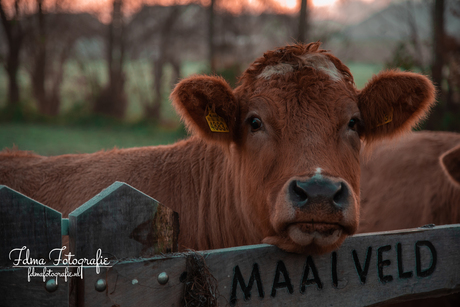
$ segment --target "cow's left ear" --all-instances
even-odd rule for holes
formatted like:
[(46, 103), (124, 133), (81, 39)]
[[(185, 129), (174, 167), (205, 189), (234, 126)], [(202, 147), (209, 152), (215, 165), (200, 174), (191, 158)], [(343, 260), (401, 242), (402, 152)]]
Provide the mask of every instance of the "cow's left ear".
[(440, 158), (441, 167), (447, 176), (452, 182), (454, 184), (460, 187), (460, 144), (455, 147), (444, 153)]
[(358, 106), (364, 123), (364, 127), (361, 132), (362, 136), (367, 143), (387, 137), (391, 137), (408, 131), (426, 117), (435, 100), (435, 89), (431, 81), (426, 77), (422, 75), (414, 73), (389, 70), (380, 73), (372, 78), (358, 95)]
[(175, 109), (182, 118), (186, 126), (190, 132), (197, 133), (202, 137), (209, 141), (230, 142), (236, 135), (237, 131), (237, 120), (239, 112), (239, 106), (231, 88), (223, 78), (212, 76), (192, 76), (181, 81), (176, 87), (170, 96)]

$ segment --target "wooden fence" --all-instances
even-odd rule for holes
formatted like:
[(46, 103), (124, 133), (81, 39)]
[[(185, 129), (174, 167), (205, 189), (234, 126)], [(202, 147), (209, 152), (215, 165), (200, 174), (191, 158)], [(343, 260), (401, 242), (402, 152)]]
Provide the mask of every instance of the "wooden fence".
[[(337, 251), (321, 256), (292, 254), (281, 251), (277, 247), (264, 244), (199, 252), (176, 253), (179, 227), (177, 214), (148, 196), (124, 183), (116, 182), (70, 214), (68, 219), (62, 219), (61, 214), (5, 186), (0, 186), (0, 306), (184, 306), (192, 300), (196, 306), (206, 306), (212, 300), (219, 306), (367, 306), (449, 294), (460, 291), (460, 225), (453, 225), (358, 235), (348, 238)], [(71, 256), (59, 255), (62, 245), (61, 234), (69, 240)]]

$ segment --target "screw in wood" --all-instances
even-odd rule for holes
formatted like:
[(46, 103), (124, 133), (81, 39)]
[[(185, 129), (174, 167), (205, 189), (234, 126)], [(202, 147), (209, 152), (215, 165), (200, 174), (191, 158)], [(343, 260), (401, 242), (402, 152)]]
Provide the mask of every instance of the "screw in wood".
[(105, 290), (107, 286), (106, 280), (104, 279), (98, 279), (95, 284), (95, 287), (96, 291), (101, 292), (105, 291)]
[(166, 272), (163, 272), (159, 274), (157, 279), (158, 281), (161, 285), (165, 285), (168, 282), (169, 278), (169, 277)]
[(47, 291), (51, 293), (57, 290), (58, 286), (58, 284), (57, 284), (55, 279), (53, 278), (54, 279), (50, 279), (46, 282), (45, 287)]

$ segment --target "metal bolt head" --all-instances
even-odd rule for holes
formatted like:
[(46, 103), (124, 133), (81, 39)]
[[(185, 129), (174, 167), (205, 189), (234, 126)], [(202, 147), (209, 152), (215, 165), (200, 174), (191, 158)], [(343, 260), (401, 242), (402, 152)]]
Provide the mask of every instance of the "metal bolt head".
[(56, 283), (56, 279), (52, 278), (54, 279), (50, 279), (46, 282), (45, 287), (46, 290), (51, 293), (57, 290), (58, 286), (57, 281)]
[(168, 282), (169, 278), (169, 277), (166, 272), (163, 272), (159, 274), (157, 279), (159, 283), (159, 284), (164, 285)]
[(105, 290), (107, 286), (106, 280), (104, 279), (98, 279), (95, 284), (95, 287), (96, 291), (101, 292), (105, 291)]

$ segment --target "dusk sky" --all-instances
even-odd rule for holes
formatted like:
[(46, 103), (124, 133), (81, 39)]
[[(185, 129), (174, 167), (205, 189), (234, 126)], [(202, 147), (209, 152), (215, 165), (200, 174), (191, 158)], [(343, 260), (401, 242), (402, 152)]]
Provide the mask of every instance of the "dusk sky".
[[(338, 0), (309, 0), (310, 8), (314, 10), (312, 17), (315, 19), (334, 19), (338, 21), (344, 19), (356, 19), (348, 13), (343, 16), (342, 6), (352, 4), (356, 8), (358, 3), (369, 4), (373, 7), (372, 11), (376, 11), (386, 6), (390, 2), (395, 0), (350, 0), (345, 2)], [(219, 0), (216, 5), (217, 9), (221, 8), (235, 13), (239, 13), (245, 11), (256, 13), (263, 11), (264, 7), (268, 6), (281, 13), (294, 13), (299, 12), (300, 0)], [(45, 0), (44, 5), (45, 9), (53, 10), (57, 2), (64, 11), (79, 12), (89, 12), (97, 15), (102, 22), (110, 22), (110, 15), (113, 0)], [(128, 16), (138, 11), (144, 5), (151, 5), (158, 4), (162, 5), (185, 4), (192, 2), (196, 2), (201, 3), (205, 6), (209, 5), (210, 0), (124, 0), (124, 11)], [(24, 10), (30, 13), (36, 9), (36, 0), (22, 0), (22, 5), (28, 7)], [(3, 5), (7, 13), (12, 11), (14, 0), (3, 0)], [(368, 10), (362, 10), (362, 14), (369, 14)], [(360, 15), (360, 13), (355, 11), (352, 15)]]

